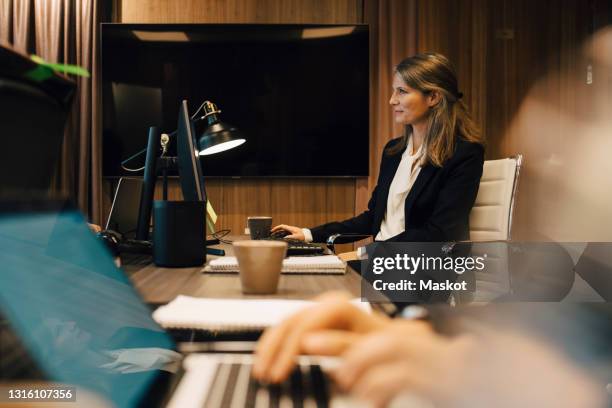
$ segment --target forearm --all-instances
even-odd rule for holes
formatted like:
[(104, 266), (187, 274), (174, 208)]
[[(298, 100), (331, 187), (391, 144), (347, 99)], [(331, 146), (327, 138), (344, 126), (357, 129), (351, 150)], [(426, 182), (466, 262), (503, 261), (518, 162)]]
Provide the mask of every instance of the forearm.
[(373, 216), (371, 211), (367, 211), (357, 216), (340, 222), (331, 222), (310, 229), (314, 242), (325, 242), (329, 236), (336, 234), (354, 233), (357, 234), (372, 234), (372, 220)]

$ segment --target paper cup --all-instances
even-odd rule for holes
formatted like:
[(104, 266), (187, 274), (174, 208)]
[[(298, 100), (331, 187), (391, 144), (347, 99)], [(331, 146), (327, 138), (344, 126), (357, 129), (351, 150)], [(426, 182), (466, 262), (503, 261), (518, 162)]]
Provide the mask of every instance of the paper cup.
[(280, 241), (252, 240), (245, 241), (237, 241), (233, 243), (234, 253), (238, 261), (240, 279), (243, 293), (248, 294), (272, 294), (277, 292), (278, 284), (282, 266), (282, 262), (286, 255), (287, 247), (287, 243)]

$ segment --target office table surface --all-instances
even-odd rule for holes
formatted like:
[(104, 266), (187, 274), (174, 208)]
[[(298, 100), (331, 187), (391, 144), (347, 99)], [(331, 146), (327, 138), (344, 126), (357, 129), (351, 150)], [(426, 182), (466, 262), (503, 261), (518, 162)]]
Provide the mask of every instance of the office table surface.
[[(239, 275), (235, 273), (201, 273), (204, 266), (181, 268), (165, 268), (154, 265), (151, 256), (139, 255), (123, 255), (122, 260), (122, 266), (145, 301), (151, 304), (164, 304), (169, 302), (179, 295), (186, 295), (198, 297), (225, 298), (265, 298), (308, 299), (330, 290), (342, 290), (347, 291), (356, 297), (361, 297), (361, 276), (349, 267), (345, 275), (308, 274), (293, 275), (287, 274), (282, 274), (280, 279), (278, 292), (273, 295), (242, 295)], [(231, 256), (233, 252), (230, 244), (220, 244), (212, 247), (226, 250), (226, 256)], [(211, 255), (207, 255), (207, 262), (218, 257)], [(236, 236), (229, 239), (237, 239)]]

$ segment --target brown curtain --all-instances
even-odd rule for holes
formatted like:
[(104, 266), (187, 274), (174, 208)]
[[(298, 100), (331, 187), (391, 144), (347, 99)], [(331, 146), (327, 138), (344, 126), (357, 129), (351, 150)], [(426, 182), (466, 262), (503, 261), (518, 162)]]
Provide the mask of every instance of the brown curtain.
[(394, 124), (392, 112), (388, 102), (391, 96), (391, 86), (394, 66), (404, 58), (416, 54), (417, 50), (417, 0), (364, 0), (364, 22), (370, 24), (371, 39), (370, 50), (371, 83), (370, 90), (370, 175), (368, 179), (359, 179), (357, 182), (355, 210), (359, 213), (366, 209), (371, 192), (376, 185), (382, 152), (385, 145), (389, 140), (400, 135), (402, 131), (401, 127)]
[(100, 19), (99, 0), (0, 0), (0, 41), (7, 43), (18, 51), (28, 54), (36, 54), (48, 61), (53, 62), (76, 64), (86, 68), (93, 75), (89, 78), (73, 77), (78, 86), (74, 102), (66, 127), (62, 152), (53, 189), (70, 196), (89, 217), (92, 222), (100, 223), (102, 219), (101, 192), (101, 130), (98, 112), (100, 94), (98, 88), (98, 30)]

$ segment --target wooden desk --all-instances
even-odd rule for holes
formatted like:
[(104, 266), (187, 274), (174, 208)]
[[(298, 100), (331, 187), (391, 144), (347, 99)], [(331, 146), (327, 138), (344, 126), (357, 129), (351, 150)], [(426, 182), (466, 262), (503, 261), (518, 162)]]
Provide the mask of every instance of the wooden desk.
[[(218, 274), (201, 273), (203, 267), (179, 268), (165, 268), (154, 266), (151, 256), (123, 256), (122, 261), (123, 267), (146, 302), (153, 304), (164, 304), (172, 300), (179, 294), (199, 297), (236, 298), (263, 298), (308, 299), (327, 291), (334, 290), (346, 290), (356, 297), (361, 297), (361, 276), (350, 268), (345, 275), (294, 275), (282, 274), (280, 279), (278, 292), (273, 295), (242, 295), (238, 273)], [(213, 247), (224, 249), (227, 255), (233, 254), (231, 245), (222, 244)], [(207, 261), (214, 260), (217, 256), (207, 255)], [(242, 237), (231, 237), (234, 239)]]

